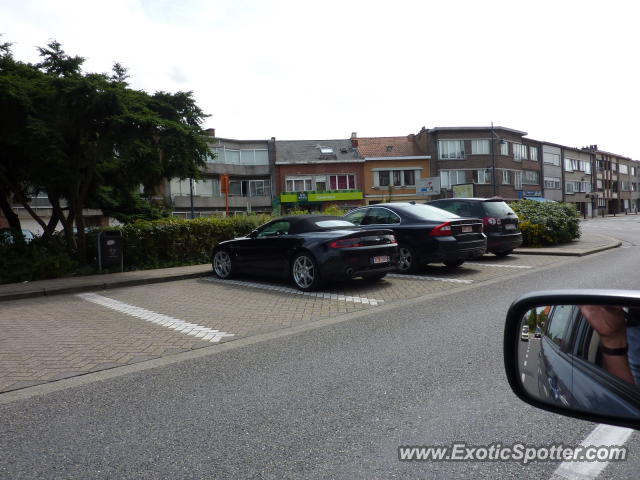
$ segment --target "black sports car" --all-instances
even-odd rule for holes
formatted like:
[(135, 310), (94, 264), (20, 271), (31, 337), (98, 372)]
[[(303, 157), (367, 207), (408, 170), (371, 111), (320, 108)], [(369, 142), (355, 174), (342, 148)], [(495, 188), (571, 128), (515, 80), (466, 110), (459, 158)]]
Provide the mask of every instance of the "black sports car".
[(398, 268), (401, 272), (410, 273), (431, 262), (441, 262), (450, 267), (460, 266), (466, 259), (476, 257), (486, 253), (487, 239), (483, 231), (482, 220), (475, 218), (465, 218), (435, 207), (412, 203), (387, 203), (358, 208), (346, 214), (343, 218), (366, 229), (390, 228), (396, 238), (399, 246), (399, 259)]
[(283, 278), (290, 277), (300, 290), (311, 291), (332, 280), (344, 280), (355, 277), (379, 279), (395, 268), (398, 260), (397, 245), (392, 231), (387, 229), (364, 230), (340, 217), (321, 215), (302, 215), (278, 218), (258, 228), (246, 236), (219, 243), (214, 249), (212, 264), (214, 272), (219, 278), (227, 279), (240, 272), (252, 273)]

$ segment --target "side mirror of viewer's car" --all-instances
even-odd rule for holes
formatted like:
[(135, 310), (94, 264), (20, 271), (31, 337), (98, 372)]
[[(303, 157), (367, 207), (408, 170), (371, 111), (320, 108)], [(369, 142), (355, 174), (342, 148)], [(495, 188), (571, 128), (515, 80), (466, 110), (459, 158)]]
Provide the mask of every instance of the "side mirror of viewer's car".
[(603, 423), (640, 429), (640, 292), (605, 290), (559, 290), (528, 294), (517, 299), (510, 307), (507, 315), (504, 334), (504, 360), (507, 377), (512, 390), (524, 401), (539, 408), (572, 417)]

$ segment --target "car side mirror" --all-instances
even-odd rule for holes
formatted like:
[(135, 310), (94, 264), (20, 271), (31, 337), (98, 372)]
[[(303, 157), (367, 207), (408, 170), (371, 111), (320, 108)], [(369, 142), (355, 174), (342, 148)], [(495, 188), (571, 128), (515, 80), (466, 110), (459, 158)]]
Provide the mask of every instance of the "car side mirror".
[(516, 395), (524, 401), (538, 408), (568, 416), (603, 423), (640, 429), (640, 292), (604, 290), (560, 290), (528, 294), (516, 300), (507, 313), (504, 335), (504, 363), (509, 384)]

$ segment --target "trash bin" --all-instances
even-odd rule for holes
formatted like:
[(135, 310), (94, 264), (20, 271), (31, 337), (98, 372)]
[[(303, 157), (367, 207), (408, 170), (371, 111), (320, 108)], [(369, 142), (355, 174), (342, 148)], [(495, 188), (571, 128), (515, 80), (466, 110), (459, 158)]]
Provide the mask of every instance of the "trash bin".
[(123, 252), (124, 240), (121, 231), (105, 231), (98, 234), (98, 257), (99, 271), (102, 271), (103, 268), (118, 265), (120, 266), (120, 270), (123, 271)]

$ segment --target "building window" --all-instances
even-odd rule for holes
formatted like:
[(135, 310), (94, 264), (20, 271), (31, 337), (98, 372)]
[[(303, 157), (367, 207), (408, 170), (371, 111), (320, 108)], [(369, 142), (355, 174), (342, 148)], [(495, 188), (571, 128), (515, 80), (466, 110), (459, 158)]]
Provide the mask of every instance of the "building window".
[(514, 189), (518, 190), (522, 190), (523, 176), (522, 171), (514, 171)]
[(502, 170), (502, 183), (505, 184), (510, 184), (510, 171), (508, 170)]
[(537, 161), (539, 160), (538, 153), (538, 148), (535, 146), (529, 146), (529, 155), (530, 153), (529, 159), (533, 161)]
[(523, 184), (532, 185), (539, 185), (539, 171), (525, 170), (523, 172)]
[(322, 175), (324, 176), (315, 176), (315, 190), (318, 191), (326, 191), (327, 189), (327, 185), (326, 176)]
[(573, 167), (572, 160), (568, 158), (565, 158), (564, 162), (565, 166), (565, 171), (569, 171), (570, 172), (574, 171)]
[(444, 160), (449, 159), (465, 159), (464, 141), (460, 140), (439, 140), (439, 158)]
[(440, 172), (441, 184), (441, 188), (449, 188), (453, 185), (462, 184), (466, 183), (466, 174), (464, 170), (444, 170)]
[(472, 140), (471, 143), (472, 154), (485, 154), (485, 155), (490, 153), (490, 149), (489, 140)]
[(329, 175), (330, 189), (333, 190), (344, 190), (355, 189), (355, 175)]
[(286, 177), (285, 183), (287, 192), (300, 192), (305, 191), (312, 190), (312, 177)]
[(543, 155), (543, 162), (549, 164), (560, 166), (560, 155), (558, 154), (548, 152), (544, 152)]
[(565, 192), (568, 194), (573, 194), (574, 192), (574, 182), (572, 181), (567, 181), (565, 185)]
[(561, 181), (559, 177), (544, 177), (544, 188), (553, 189), (560, 189), (561, 187)]
[(378, 171), (374, 172), (374, 186), (389, 186), (390, 184), (396, 187), (411, 187), (415, 186), (416, 171), (412, 169), (410, 170), (392, 170)]
[(580, 170), (581, 170), (588, 174), (591, 174), (591, 163), (587, 161), (581, 161), (580, 164)]
[(528, 146), (520, 144), (514, 143), (511, 145), (513, 146), (513, 150), (514, 160), (518, 161), (529, 158), (527, 156), (527, 147)]
[(500, 154), (503, 155), (508, 156), (509, 154), (509, 143), (505, 141), (504, 142), (500, 144)]
[(623, 163), (619, 164), (619, 173), (622, 174), (628, 174), (628, 166), (625, 164), (621, 164)]
[(232, 196), (254, 197), (263, 196), (270, 196), (270, 180), (231, 180), (229, 187), (229, 195)]
[(206, 161), (209, 163), (229, 164), (248, 165), (269, 165), (268, 152), (266, 149), (232, 149), (222, 146), (213, 148), (214, 155), (216, 156), (208, 155)]
[(404, 170), (404, 185), (409, 186), (414, 186), (415, 184), (415, 170)]
[(476, 175), (476, 176), (475, 180), (477, 184), (487, 184), (492, 183), (491, 180), (491, 170), (489, 169), (480, 169), (475, 171)]

